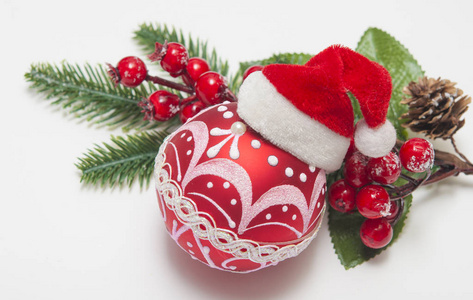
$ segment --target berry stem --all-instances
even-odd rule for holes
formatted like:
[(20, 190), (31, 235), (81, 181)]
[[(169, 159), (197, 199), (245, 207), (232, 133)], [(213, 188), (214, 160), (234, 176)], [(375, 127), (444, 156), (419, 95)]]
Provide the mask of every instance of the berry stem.
[(405, 174), (401, 173), (400, 176), (400, 177), (409, 182), (415, 185), (418, 185), (419, 181)]
[(237, 102), (237, 98), (229, 88), (226, 88), (224, 94), (224, 100), (227, 100), (231, 102)]
[[(426, 172), (424, 177), (420, 179), (415, 179), (405, 174), (399, 176), (409, 182), (401, 186), (385, 185), (386, 187), (390, 189), (389, 193), (392, 201), (401, 199), (409, 195), (419, 187), (437, 182), (452, 176), (457, 176), (461, 173), (468, 175), (473, 175), (473, 165), (459, 152), (454, 143), (453, 138), (452, 140), (455, 150), (459, 156), (466, 160), (463, 160), (453, 154), (439, 150), (435, 150), (435, 156), (434, 165), (440, 168), (432, 174), (430, 169)], [(400, 148), (404, 142), (399, 140), (398, 140), (395, 148)]]
[(145, 80), (152, 82), (152, 83), (168, 87), (177, 90), (190, 94), (194, 93), (194, 89), (191, 87), (181, 84), (156, 76), (147, 75)]
[(436, 149), (434, 165), (441, 167), (440, 169), (434, 173), (431, 177), (425, 184), (430, 184), (442, 180), (451, 176), (457, 176), (461, 173), (468, 175), (473, 175), (473, 165), (467, 162), (462, 160), (456, 156), (450, 153), (444, 152)]
[(397, 201), (399, 206), (399, 208), (396, 216), (393, 220), (389, 221), (392, 226), (396, 225), (402, 216), (404, 211), (404, 205), (405, 203), (404, 198), (401, 198), (397, 200), (390, 200), (393, 201)]
[(457, 147), (454, 139), (452, 135), (450, 138), (450, 139), (456, 153), (466, 162), (470, 165), (473, 166), (473, 164), (467, 159), (465, 155), (464, 155), (459, 151)]
[(414, 179), (408, 175), (402, 174), (399, 176), (408, 181), (409, 182), (401, 186), (388, 186), (392, 189), (389, 192), (390, 197), (391, 201), (398, 200), (406, 197), (412, 193), (418, 188), (427, 182), (431, 174), (431, 169), (428, 169), (425, 173), (425, 174), (424, 178), (418, 179)]
[(192, 88), (195, 84), (194, 80), (192, 78), (187, 71), (187, 70), (184, 69), (184, 70), (181, 76), (184, 82), (188, 86)]
[(192, 95), (186, 98), (181, 99), (180, 106), (182, 107), (196, 100), (197, 99), (196, 95)]

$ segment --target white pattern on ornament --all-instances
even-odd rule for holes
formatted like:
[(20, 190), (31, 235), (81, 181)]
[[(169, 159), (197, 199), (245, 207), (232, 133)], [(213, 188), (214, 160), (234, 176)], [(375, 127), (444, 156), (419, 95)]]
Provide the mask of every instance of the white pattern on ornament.
[[(179, 220), (191, 228), (196, 238), (208, 239), (216, 249), (233, 254), (238, 259), (249, 259), (254, 262), (264, 264), (275, 264), (280, 261), (297, 255), (306, 248), (317, 233), (321, 223), (310, 233), (304, 239), (296, 241), (292, 244), (281, 247), (274, 245), (261, 245), (254, 241), (241, 239), (234, 232), (217, 227), (212, 217), (206, 213), (198, 211), (194, 202), (183, 195), (188, 183), (195, 178), (205, 175), (214, 175), (222, 178), (235, 187), (239, 195), (242, 205), (242, 215), (238, 228), (239, 235), (252, 228), (246, 228), (257, 215), (269, 207), (277, 205), (294, 205), (299, 211), (303, 220), (303, 230), (299, 231), (287, 224), (279, 222), (269, 222), (258, 226), (277, 225), (289, 228), (295, 232), (298, 237), (303, 236), (325, 210), (325, 205), (311, 224), (309, 223), (319, 195), (323, 191), (325, 184), (325, 173), (321, 170), (316, 178), (309, 205), (299, 188), (289, 185), (274, 186), (265, 193), (252, 205), (252, 185), (249, 175), (242, 167), (229, 159), (218, 158), (196, 165), (204, 153), (209, 141), (209, 132), (205, 123), (198, 121), (193, 121), (184, 125), (164, 142), (155, 161), (155, 177), (156, 187), (168, 208), (174, 212)], [(165, 166), (172, 172), (170, 165), (166, 163), (164, 151), (171, 138), (187, 130), (194, 136), (195, 146), (189, 166), (183, 177), (180, 185), (171, 178), (171, 174), (167, 172)], [(224, 210), (213, 201), (219, 210)], [(176, 155), (176, 161), (180, 158)]]
[[(177, 159), (176, 158), (177, 169), (178, 174), (177, 175), (177, 180), (179, 183), (182, 179), (182, 177), (180, 163), (179, 159)], [(174, 152), (177, 158), (178, 158), (178, 151), (174, 143), (170, 142), (169, 141), (169, 145), (173, 147)]]
[[(183, 224), (179, 229), (177, 229), (178, 225), (178, 221), (173, 219), (173, 225), (170, 234), (171, 237), (182, 249), (190, 254), (192, 258), (199, 261), (192, 250), (188, 250), (181, 246), (179, 239), (182, 234), (191, 229), (192, 228)], [(211, 267), (222, 270), (232, 270), (232, 268), (225, 266), (222, 268), (218, 267), (210, 257), (210, 250), (208, 246), (203, 246), (199, 238), (193, 235), (197, 247), (206, 261), (205, 263)], [(186, 243), (190, 248), (193, 245), (188, 242)]]
[(238, 141), (241, 136), (246, 132), (246, 125), (243, 123), (238, 121), (233, 123), (230, 129), (222, 129), (217, 127), (210, 130), (210, 135), (215, 136), (222, 136), (227, 135), (229, 136), (216, 145), (208, 149), (207, 154), (208, 158), (213, 158), (217, 156), (223, 146), (232, 138), (234, 138), (230, 148), (229, 154), (231, 158), (235, 160), (239, 158), (240, 154), (238, 147)]
[[(233, 271), (237, 268), (234, 266), (228, 266), (228, 264), (239, 260), (242, 260), (242, 258), (235, 257), (233, 258), (229, 258), (222, 262), (222, 266), (224, 269)], [(263, 263), (260, 263), (260, 265), (258, 268), (247, 271), (239, 272), (240, 273), (247, 273), (256, 271), (264, 268), (268, 266), (277, 265), (277, 263), (271, 263), (267, 264)]]
[(206, 200), (218, 209), (224, 216), (226, 218), (230, 228), (235, 228), (236, 226), (235, 222), (232, 219), (225, 210), (222, 209), (214, 200), (207, 196), (203, 194), (199, 193), (191, 192), (190, 195), (194, 195), (202, 198)]

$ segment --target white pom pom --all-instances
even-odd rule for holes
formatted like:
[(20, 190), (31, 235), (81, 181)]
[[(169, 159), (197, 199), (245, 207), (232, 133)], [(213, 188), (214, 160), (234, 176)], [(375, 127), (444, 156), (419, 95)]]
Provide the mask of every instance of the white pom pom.
[(371, 157), (381, 157), (387, 155), (391, 151), (394, 146), (396, 142), (396, 131), (394, 127), (388, 120), (382, 125), (376, 128), (370, 128), (364, 119), (362, 119), (357, 123), (355, 133), (354, 135), (355, 145), (358, 150), (365, 155)]

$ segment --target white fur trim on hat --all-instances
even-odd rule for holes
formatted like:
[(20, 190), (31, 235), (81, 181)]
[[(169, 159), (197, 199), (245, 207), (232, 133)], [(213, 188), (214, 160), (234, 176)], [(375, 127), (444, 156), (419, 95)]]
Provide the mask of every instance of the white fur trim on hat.
[(371, 157), (381, 157), (387, 155), (392, 149), (396, 143), (396, 131), (392, 124), (388, 120), (383, 124), (376, 128), (370, 128), (364, 119), (362, 119), (357, 123), (354, 136), (355, 145), (358, 150), (365, 155)]
[(239, 91), (237, 112), (244, 121), (272, 143), (310, 165), (323, 169), (328, 172), (339, 170), (350, 144), (350, 139), (337, 134), (322, 124), (316, 121), (295, 107), (291, 102), (281, 95), (266, 77), (259, 71), (250, 74), (243, 83)]

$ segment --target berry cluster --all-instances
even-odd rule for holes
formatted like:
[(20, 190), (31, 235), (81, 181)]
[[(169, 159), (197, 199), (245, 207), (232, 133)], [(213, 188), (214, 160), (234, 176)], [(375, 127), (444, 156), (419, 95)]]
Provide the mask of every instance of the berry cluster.
[(159, 62), (163, 70), (169, 73), (170, 77), (180, 78), (184, 84), (149, 75), (145, 63), (137, 57), (131, 56), (121, 59), (115, 67), (109, 64), (108, 73), (116, 84), (121, 84), (127, 87), (136, 87), (146, 80), (164, 86), (187, 93), (189, 97), (182, 99), (177, 95), (165, 90), (156, 91), (138, 104), (143, 110), (145, 120), (167, 121), (178, 114), (182, 124), (206, 107), (226, 101), (237, 101), (235, 97), (228, 87), (224, 77), (219, 73), (211, 71), (209, 65), (204, 59), (196, 57), (189, 58), (188, 51), (183, 45), (173, 42), (165, 42), (164, 44), (156, 43), (155, 52), (147, 57), (153, 62)]
[(390, 243), (393, 235), (393, 226), (399, 219), (403, 211), (403, 198), (408, 195), (402, 192), (403, 188), (392, 185), (401, 177), (411, 183), (415, 181), (407, 175), (401, 173), (401, 165), (407, 171), (415, 173), (422, 173), (430, 170), (434, 160), (434, 152), (432, 144), (427, 140), (419, 138), (414, 138), (405, 142), (398, 151), (391, 152), (385, 156), (376, 158), (370, 158), (355, 150), (346, 157), (344, 167), (344, 178), (332, 183), (328, 193), (329, 204), (336, 210), (345, 213), (349, 213), (357, 209), (360, 214), (366, 218), (360, 229), (361, 240), (368, 247), (377, 249), (385, 246)]

